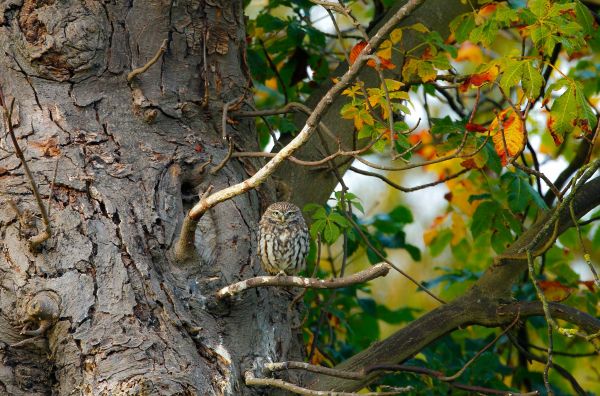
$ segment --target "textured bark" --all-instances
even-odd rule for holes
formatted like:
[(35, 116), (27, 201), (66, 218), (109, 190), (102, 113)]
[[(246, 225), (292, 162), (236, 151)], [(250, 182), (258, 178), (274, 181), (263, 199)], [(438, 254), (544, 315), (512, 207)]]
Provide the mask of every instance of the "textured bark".
[[(179, 267), (168, 258), (185, 211), (198, 200), (197, 194), (211, 184), (218, 189), (245, 179), (260, 164), (233, 160), (213, 176), (208, 172), (228, 151), (221, 137), (221, 110), (224, 103), (247, 93), (248, 74), (244, 60), (245, 37), (242, 1), (136, 1), (16, 0), (0, 2), (0, 83), (5, 97), (17, 99), (13, 124), (42, 194), (47, 200), (57, 160), (58, 170), (50, 203), (53, 235), (37, 253), (28, 251), (27, 236), (8, 200), (14, 201), (19, 209), (39, 213), (22, 167), (5, 138), (0, 143), (0, 202), (0, 342), (0, 394), (22, 395), (115, 394), (252, 394), (240, 381), (244, 370), (259, 362), (301, 357), (298, 336), (291, 329), (287, 312), (288, 298), (271, 290), (255, 290), (230, 303), (216, 303), (213, 292), (233, 282), (260, 274), (254, 255), (256, 224), (261, 206), (274, 198), (267, 192), (251, 192), (216, 207), (204, 216), (197, 230), (199, 262)], [(28, 302), (43, 291), (56, 297), (60, 311), (46, 334), (31, 341), (19, 333), (26, 319), (35, 327), (42, 320), (27, 313)], [(253, 123), (242, 121), (226, 131), (241, 149), (257, 150)], [(168, 39), (168, 49), (155, 65), (128, 84), (126, 74), (151, 59), (164, 39)], [(201, 167), (212, 158), (212, 165)]]

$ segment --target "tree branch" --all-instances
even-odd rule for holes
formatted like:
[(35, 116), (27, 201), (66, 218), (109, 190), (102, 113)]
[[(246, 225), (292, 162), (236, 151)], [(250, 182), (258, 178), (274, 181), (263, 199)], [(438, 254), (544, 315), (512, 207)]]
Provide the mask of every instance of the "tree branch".
[[(360, 70), (366, 63), (371, 52), (381, 44), (385, 38), (397, 24), (425, 0), (410, 0), (391, 18), (381, 27), (361, 52), (355, 62), (333, 87), (323, 96), (306, 122), (303, 128), (293, 140), (279, 151), (272, 159), (247, 180), (214, 193), (198, 203), (188, 212), (186, 218), (197, 221), (206, 211), (218, 204), (255, 188), (266, 181), (284, 161), (290, 157), (296, 150), (306, 143), (315, 130), (324, 114), (330, 107), (333, 101), (353, 80), (358, 74)], [(190, 249), (194, 249), (193, 233), (181, 233), (178, 246), (186, 246)], [(187, 252), (181, 255), (176, 252), (174, 260), (183, 261), (191, 255)], [(192, 237), (192, 240), (184, 239)]]
[(217, 299), (222, 299), (241, 292), (247, 289), (252, 288), (268, 286), (285, 287), (291, 286), (295, 287), (321, 289), (327, 289), (340, 288), (360, 283), (363, 283), (376, 278), (385, 276), (392, 267), (386, 263), (381, 263), (365, 270), (343, 278), (334, 278), (326, 280), (313, 278), (306, 278), (295, 276), (261, 276), (248, 279), (228, 286), (218, 291), (216, 295)]

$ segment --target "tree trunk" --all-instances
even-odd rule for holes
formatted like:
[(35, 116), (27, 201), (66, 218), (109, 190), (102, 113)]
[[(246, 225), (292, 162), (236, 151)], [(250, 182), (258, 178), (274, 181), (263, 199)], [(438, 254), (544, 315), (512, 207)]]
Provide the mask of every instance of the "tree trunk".
[[(245, 33), (242, 1), (144, 1), (8, 0), (0, 3), (0, 83), (6, 103), (16, 98), (12, 123), (43, 199), (49, 205), (52, 236), (39, 249), (29, 250), (28, 236), (44, 228), (23, 166), (6, 138), (0, 141), (0, 244), (2, 251), (0, 258), (0, 393), (13, 395), (128, 394), (247, 394), (251, 391), (240, 383), (243, 372), (259, 362), (301, 358), (297, 332), (290, 330), (289, 295), (258, 288), (229, 303), (218, 303), (212, 298), (216, 289), (259, 273), (259, 265), (254, 256), (256, 240), (255, 230), (261, 207), (273, 201), (272, 189), (251, 192), (219, 205), (204, 215), (197, 230), (198, 262), (178, 266), (170, 257), (185, 212), (210, 184), (217, 189), (242, 181), (261, 164), (232, 160), (211, 175), (211, 170), (226, 156), (228, 145), (222, 138), (221, 121), (223, 104), (245, 95), (249, 101), (249, 75), (245, 62)], [(256, 151), (256, 133), (250, 120), (228, 125), (226, 133), (239, 149)], [(149, 62), (166, 38), (167, 50), (151, 68), (127, 82), (126, 73)], [(48, 324), (50, 329), (35, 338), (35, 328)]]

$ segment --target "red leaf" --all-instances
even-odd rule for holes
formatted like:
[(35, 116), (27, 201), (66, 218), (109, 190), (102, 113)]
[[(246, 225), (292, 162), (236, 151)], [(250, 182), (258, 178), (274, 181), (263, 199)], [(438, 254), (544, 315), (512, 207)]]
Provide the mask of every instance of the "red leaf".
[(482, 125), (474, 123), (467, 123), (466, 125), (466, 129), (471, 132), (485, 132), (489, 129), (488, 128)]
[[(364, 41), (360, 41), (351, 49), (349, 57), (350, 65), (354, 64), (356, 60), (361, 52), (368, 44)], [(380, 64), (381, 68), (390, 70), (396, 67), (389, 59), (385, 59), (379, 56)], [(377, 67), (376, 63), (373, 59), (367, 60), (367, 65), (373, 68)]]

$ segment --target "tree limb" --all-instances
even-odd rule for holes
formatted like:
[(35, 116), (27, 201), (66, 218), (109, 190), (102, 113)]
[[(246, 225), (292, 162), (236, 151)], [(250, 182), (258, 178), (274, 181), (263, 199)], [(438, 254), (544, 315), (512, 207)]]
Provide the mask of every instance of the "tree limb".
[(218, 291), (216, 296), (218, 300), (241, 292), (247, 289), (266, 286), (284, 287), (288, 286), (305, 288), (326, 289), (340, 288), (360, 283), (363, 283), (373, 279), (387, 275), (392, 266), (386, 263), (381, 263), (365, 270), (343, 278), (334, 278), (325, 280), (313, 278), (306, 278), (295, 276), (261, 276), (248, 279), (228, 286)]

